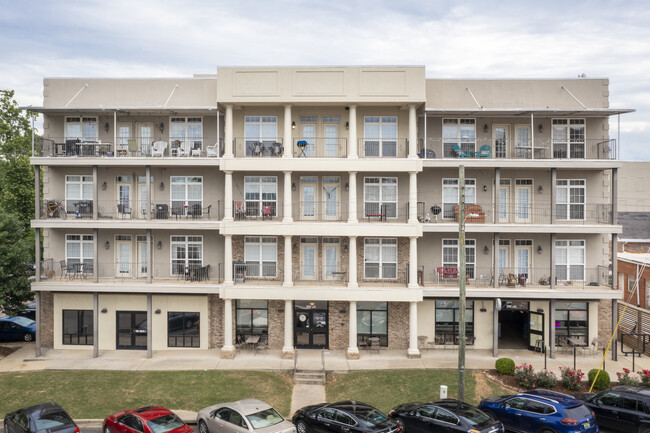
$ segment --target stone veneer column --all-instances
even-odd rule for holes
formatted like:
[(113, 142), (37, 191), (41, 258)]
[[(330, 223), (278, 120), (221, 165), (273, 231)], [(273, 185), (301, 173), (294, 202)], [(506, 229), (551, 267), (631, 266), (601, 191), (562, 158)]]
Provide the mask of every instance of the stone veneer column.
[(349, 280), (348, 285), (349, 288), (358, 288), (357, 275), (357, 236), (349, 236), (349, 252), (348, 257), (349, 261), (348, 266), (348, 276)]
[(232, 205), (233, 207), (232, 182), (232, 171), (225, 171), (224, 190), (224, 212), (223, 221), (233, 221), (233, 212)]
[(283, 146), (284, 147), (283, 156), (285, 158), (293, 158), (293, 148), (292, 125), (292, 112), (291, 105), (286, 104), (288, 105), (284, 105), (284, 123)]
[(409, 115), (408, 150), (408, 159), (414, 159), (418, 158), (417, 153), (417, 123), (416, 104), (409, 104)]
[(408, 207), (409, 211), (408, 218), (408, 223), (418, 223), (417, 214), (417, 202), (418, 198), (417, 193), (417, 172), (409, 172), (409, 200)]
[(232, 299), (224, 299), (224, 344), (220, 352), (221, 358), (230, 359), (235, 358), (235, 348), (233, 345), (233, 341), (232, 336), (233, 332), (233, 328)]
[(233, 105), (226, 105), (226, 109), (224, 121), (224, 158), (234, 158), (233, 149)]
[(282, 359), (293, 359), (295, 355), (293, 344), (293, 302), (290, 300), (285, 300), (284, 317), (284, 345), (282, 349)]
[(284, 278), (283, 287), (293, 287), (292, 272), (292, 235), (285, 235), (284, 238)]
[(408, 358), (418, 358), (421, 356), (419, 350), (417, 346), (417, 302), (409, 302), (409, 347), (407, 353)]
[(357, 305), (356, 301), (349, 301), (349, 346), (347, 350), (347, 359), (359, 359), (360, 355), (357, 343)]
[(284, 208), (283, 222), (293, 222), (292, 211), (292, 171), (284, 171), (284, 191), (283, 195), (284, 205), (283, 210)]
[(409, 238), (410, 239), (409, 258), (409, 265), (408, 267), (409, 271), (408, 282), (409, 280), (408, 287), (411, 288), (418, 288), (419, 286), (417, 278), (417, 272), (418, 268), (417, 263), (418, 263), (417, 256), (417, 237), (414, 236)]
[(232, 235), (225, 235), (224, 244), (224, 285), (234, 285), (233, 276), (233, 268), (232, 245)]
[(357, 214), (357, 195), (356, 176), (356, 172), (349, 172), (349, 177), (348, 182), (349, 186), (348, 197), (348, 223), (358, 223)]
[(357, 127), (356, 105), (349, 105), (349, 123), (348, 146), (348, 158), (358, 158)]

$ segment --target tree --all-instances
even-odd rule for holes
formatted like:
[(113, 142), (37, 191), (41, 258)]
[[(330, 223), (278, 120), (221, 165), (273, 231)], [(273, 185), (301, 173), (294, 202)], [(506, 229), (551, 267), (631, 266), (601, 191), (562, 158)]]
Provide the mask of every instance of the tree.
[(32, 129), (30, 124), (29, 115), (19, 108), (14, 98), (14, 90), (0, 90), (0, 155), (6, 159), (10, 156), (29, 155), (31, 152), (31, 137)]
[(21, 223), (27, 228), (29, 228), (30, 221), (34, 216), (34, 171), (30, 164), (29, 157), (25, 155), (17, 157), (11, 157), (6, 160), (0, 161), (0, 207), (5, 211), (16, 215)]
[(16, 214), (0, 209), (0, 308), (9, 315), (23, 308), (24, 303), (32, 298), (29, 279), (31, 271), (28, 266), (33, 248), (33, 233), (31, 236)]

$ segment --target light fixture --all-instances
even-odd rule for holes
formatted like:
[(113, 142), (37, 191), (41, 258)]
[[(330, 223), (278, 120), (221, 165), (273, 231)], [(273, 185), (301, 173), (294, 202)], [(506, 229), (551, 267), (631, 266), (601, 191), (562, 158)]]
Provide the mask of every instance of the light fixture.
[(346, 130), (349, 130), (349, 121), (346, 121), (345, 128), (346, 126)]
[(292, 191), (295, 191), (296, 190), (296, 186), (295, 182), (292, 182), (291, 187)]
[(105, 131), (108, 133), (109, 129), (109, 127), (110, 127), (108, 122), (106, 122), (104, 126)]
[(541, 245), (539, 245), (537, 249), (538, 254), (542, 254), (543, 249)]
[(487, 254), (485, 255), (489, 254), (489, 247), (486, 245), (484, 248), (484, 254)]
[(101, 309), (101, 313), (107, 313), (108, 309), (107, 311), (107, 307), (106, 309), (105, 307)]
[(345, 243), (343, 245), (343, 251), (344, 253), (348, 253), (349, 249), (348, 245), (349, 244)]
[(486, 124), (484, 124), (483, 130), (486, 134), (489, 130), (489, 126)]
[(543, 131), (544, 129), (542, 124), (539, 124), (538, 129), (539, 133), (543, 133)]
[(298, 251), (298, 246), (296, 242), (295, 244), (294, 242), (293, 247), (292, 249), (293, 253), (297, 253)]
[(159, 240), (157, 244), (157, 248), (160, 250), (162, 247), (162, 242)]
[(161, 309), (156, 309), (155, 312), (155, 314), (161, 314)]
[(346, 183), (345, 186), (345, 190), (348, 191), (349, 191), (349, 183)]
[(292, 123), (292, 129), (295, 129), (296, 128), (296, 124), (294, 120)]
[(485, 185), (483, 185), (483, 191), (486, 192), (487, 190), (487, 186)]
[(543, 192), (543, 188), (542, 185), (539, 185), (538, 188), (538, 193), (542, 194), (541, 193)]
[(159, 129), (162, 134), (164, 130), (164, 124), (162, 121), (159, 126)]
[(105, 182), (103, 182), (102, 186), (102, 190), (106, 190), (107, 188), (107, 183)]
[(110, 248), (110, 244), (109, 241), (106, 241), (105, 245), (105, 249), (109, 250), (108, 249)]
[(159, 186), (159, 188), (162, 192), (164, 189), (164, 182), (161, 182)]

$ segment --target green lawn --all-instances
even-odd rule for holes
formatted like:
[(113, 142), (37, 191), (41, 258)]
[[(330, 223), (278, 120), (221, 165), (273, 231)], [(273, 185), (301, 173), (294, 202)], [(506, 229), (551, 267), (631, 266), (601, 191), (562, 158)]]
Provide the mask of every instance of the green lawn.
[(283, 373), (248, 371), (200, 371), (123, 372), (119, 371), (43, 371), (12, 373), (0, 373), (0, 415), (19, 408), (48, 401), (54, 401), (63, 406), (73, 418), (103, 418), (116, 411), (152, 404), (159, 404), (172, 409), (198, 410), (209, 405), (246, 398), (256, 398), (268, 402), (284, 415), (289, 415), (292, 389), (291, 375)]

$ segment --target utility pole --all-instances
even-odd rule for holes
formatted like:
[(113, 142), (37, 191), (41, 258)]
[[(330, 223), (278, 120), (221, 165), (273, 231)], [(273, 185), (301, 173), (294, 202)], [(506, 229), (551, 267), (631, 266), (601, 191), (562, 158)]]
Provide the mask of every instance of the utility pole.
[(466, 334), (466, 325), (465, 321), (466, 311), (466, 259), (465, 236), (465, 174), (464, 165), (459, 165), (459, 172), (459, 241), (458, 239), (459, 246), (458, 250), (459, 258), (459, 310), (458, 323), (459, 327), (458, 336), (458, 400), (465, 401), (465, 364)]

